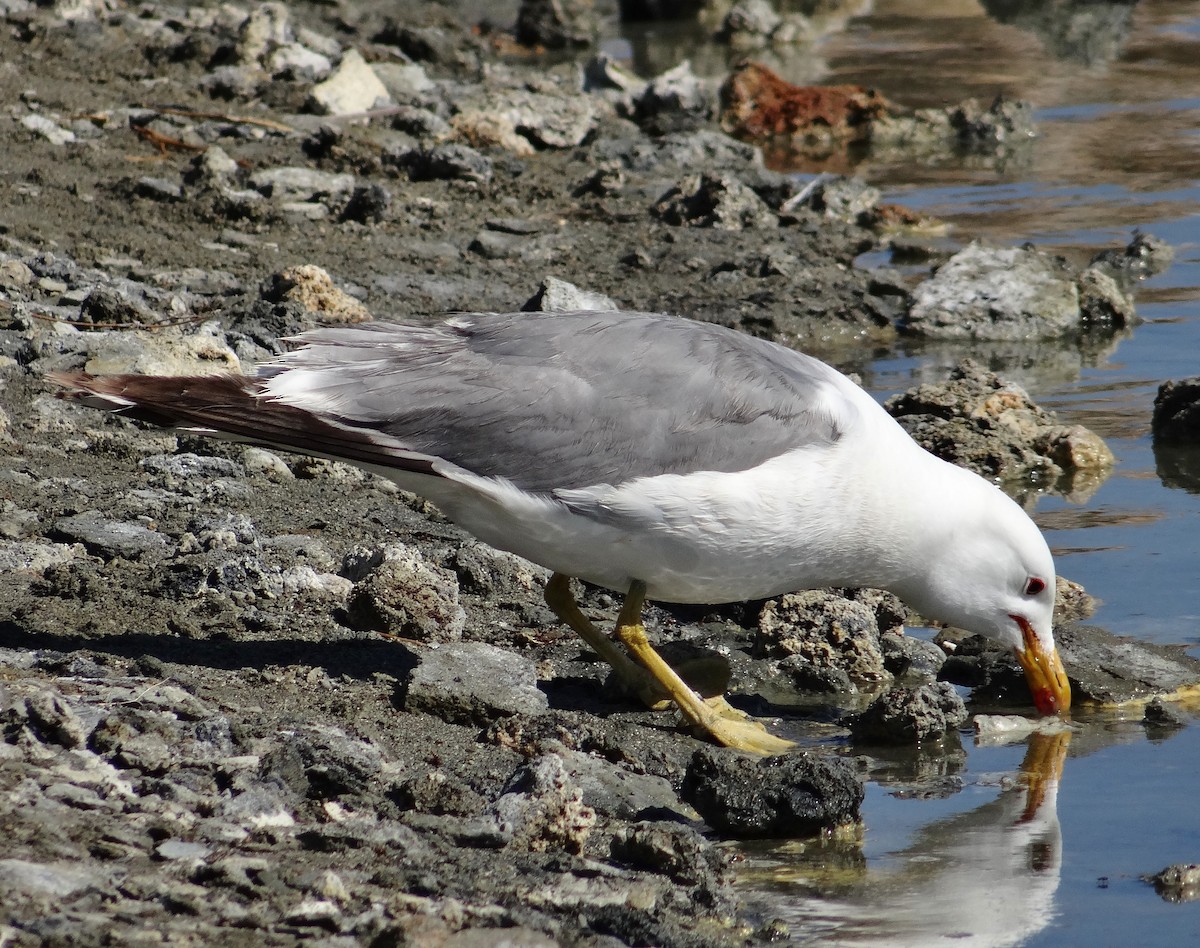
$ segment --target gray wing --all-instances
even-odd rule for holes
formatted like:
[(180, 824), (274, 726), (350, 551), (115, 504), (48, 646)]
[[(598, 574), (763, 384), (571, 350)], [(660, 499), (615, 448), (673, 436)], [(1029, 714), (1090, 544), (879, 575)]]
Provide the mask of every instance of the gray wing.
[(843, 387), (853, 384), (815, 359), (723, 327), (660, 314), (614, 313), (465, 314), (431, 328), (386, 324), (316, 330), (297, 337), (303, 346), (262, 369), (260, 385), (274, 403), (306, 411), (352, 433), (359, 461), (366, 443), (377, 443), (381, 456), (368, 461), (412, 469), (414, 455), (443, 459), (478, 475), (506, 478), (526, 491), (543, 492), (619, 483), (638, 477), (699, 471), (740, 472), (802, 445), (836, 440), (856, 421), (858, 409)]

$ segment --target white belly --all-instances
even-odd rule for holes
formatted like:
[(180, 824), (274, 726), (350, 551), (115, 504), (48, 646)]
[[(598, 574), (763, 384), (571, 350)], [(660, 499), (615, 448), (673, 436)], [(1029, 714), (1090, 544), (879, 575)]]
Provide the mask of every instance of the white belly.
[(624, 593), (635, 578), (647, 583), (649, 598), (668, 602), (714, 603), (763, 598), (804, 588), (861, 583), (861, 540), (854, 541), (855, 525), (842, 511), (834, 520), (827, 495), (819, 505), (806, 502), (805, 484), (815, 477), (828, 478), (829, 452), (821, 455), (821, 470), (798, 468), (795, 457), (777, 459), (748, 472), (667, 476), (631, 482), (621, 487), (563, 493), (567, 502), (590, 510), (579, 514), (562, 502), (526, 494), (509, 484), (481, 478), (393, 477), (401, 486), (427, 497), (459, 525), (490, 545), (519, 555), (552, 570)]

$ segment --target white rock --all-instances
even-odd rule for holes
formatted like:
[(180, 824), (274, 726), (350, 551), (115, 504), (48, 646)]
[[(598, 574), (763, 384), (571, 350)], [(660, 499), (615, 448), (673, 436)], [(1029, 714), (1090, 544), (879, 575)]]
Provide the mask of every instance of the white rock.
[(292, 43), (274, 50), (270, 58), (270, 71), (273, 76), (289, 75), (295, 78), (315, 81), (325, 79), (333, 70), (332, 61), (326, 56), (297, 43)]
[(370, 110), (380, 103), (389, 104), (391, 99), (383, 83), (357, 50), (351, 49), (344, 55), (340, 64), (329, 78), (315, 86), (311, 93), (310, 104), (318, 113), (331, 115), (344, 115)]
[(45, 138), (53, 144), (60, 145), (72, 143), (77, 139), (72, 131), (63, 128), (51, 120), (41, 115), (31, 114), (21, 119), (21, 123), (25, 128), (35, 132)]
[(243, 23), (240, 32), (237, 45), (238, 61), (245, 65), (254, 65), (260, 62), (272, 48), (286, 45), (294, 40), (294, 31), (291, 25), (289, 12), (285, 4), (276, 2), (262, 4), (252, 11)]

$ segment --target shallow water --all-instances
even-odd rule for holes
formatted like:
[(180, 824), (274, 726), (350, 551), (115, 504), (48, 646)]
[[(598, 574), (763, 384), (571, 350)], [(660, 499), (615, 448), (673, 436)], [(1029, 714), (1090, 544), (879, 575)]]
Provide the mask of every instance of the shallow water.
[[(1041, 497), (1034, 512), (1056, 553), (1059, 573), (1081, 583), (1103, 602), (1092, 621), (1114, 632), (1156, 642), (1200, 645), (1200, 454), (1157, 457), (1149, 432), (1153, 399), (1160, 381), (1200, 374), (1200, 4), (1168, 0), (1130, 4), (1013, 2), (894, 2), (861, 5), (867, 12), (838, 25), (815, 48), (767, 57), (789, 80), (863, 83), (908, 106), (936, 105), (1002, 93), (1034, 102), (1039, 136), (1030, 148), (999, 164), (866, 158), (852, 168), (893, 200), (950, 222), (959, 238), (977, 236), (1008, 245), (1029, 241), (1079, 259), (1126, 243), (1136, 226), (1174, 245), (1174, 266), (1141, 286), (1138, 302), (1143, 323), (1102, 345), (963, 346), (904, 343), (852, 365), (881, 398), (930, 377), (939, 379), (966, 354), (1023, 383), (1039, 403), (1104, 435), (1119, 461), (1113, 475), (1088, 497)], [(1121, 712), (1079, 712), (1058, 782), (1029, 742), (997, 747), (976, 746), (965, 735), (963, 753), (897, 761), (893, 769), (875, 772), (868, 788), (862, 840), (753, 847), (743, 869), (743, 892), (764, 914), (788, 921), (798, 944), (1180, 945), (1200, 937), (1200, 902), (1170, 905), (1140, 878), (1172, 863), (1200, 862), (1200, 724), (1151, 740), (1137, 708)], [(646, 74), (669, 68), (685, 56), (717, 75), (728, 52), (661, 23), (616, 42)], [(1081, 20), (1052, 22), (1054, 10), (1088, 16), (1106, 28), (1087, 32)]]

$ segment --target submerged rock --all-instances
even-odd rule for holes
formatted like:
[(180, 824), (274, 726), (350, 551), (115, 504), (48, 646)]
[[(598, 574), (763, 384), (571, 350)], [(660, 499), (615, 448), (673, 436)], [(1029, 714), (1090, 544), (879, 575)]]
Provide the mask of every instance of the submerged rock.
[(1146, 881), (1153, 885), (1158, 894), (1166, 901), (1178, 903), (1200, 900), (1200, 864), (1177, 864), (1169, 866), (1151, 876), (1144, 877)]
[(1160, 385), (1154, 402), (1152, 420), (1152, 430), (1155, 438), (1165, 441), (1200, 443), (1200, 375), (1184, 379), (1167, 381)]

